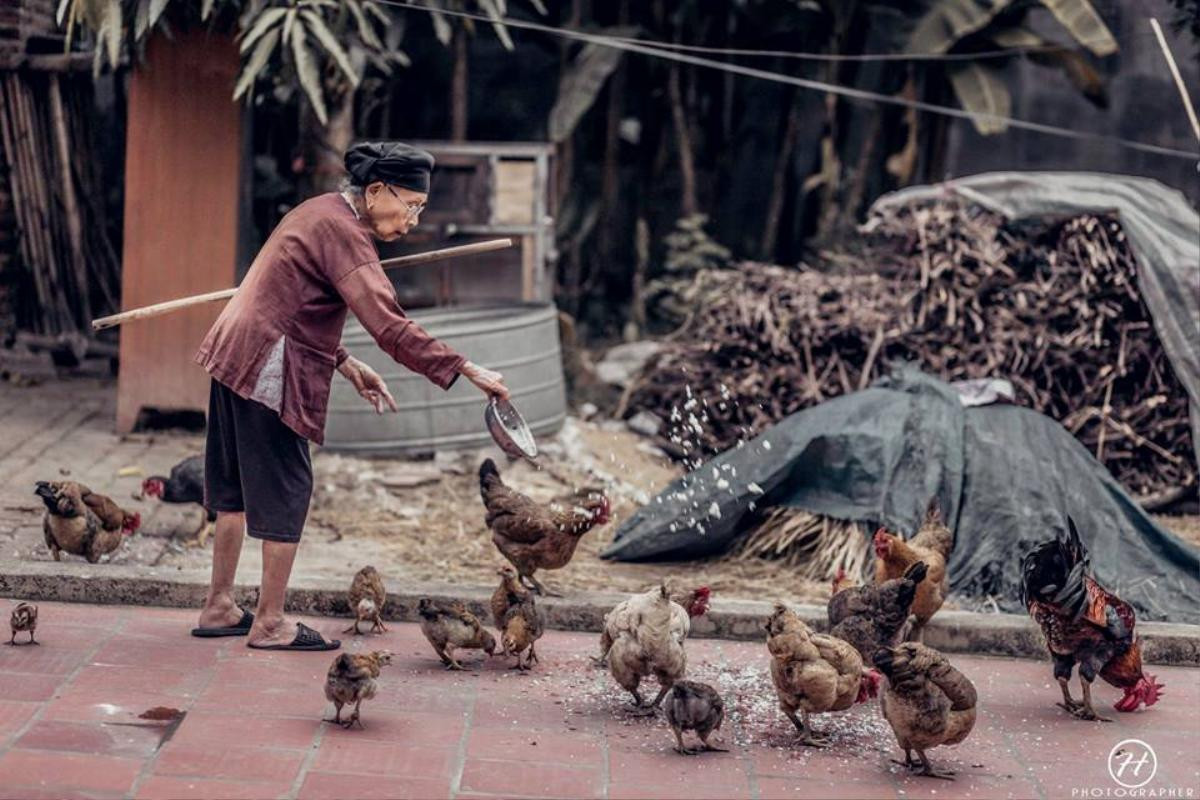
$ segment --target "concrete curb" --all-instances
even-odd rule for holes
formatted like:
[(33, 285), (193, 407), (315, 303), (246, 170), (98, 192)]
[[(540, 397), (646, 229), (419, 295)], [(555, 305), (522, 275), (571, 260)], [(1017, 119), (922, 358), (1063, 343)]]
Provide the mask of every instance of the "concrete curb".
[[(159, 567), (50, 562), (24, 562), (5, 566), (0, 574), (0, 596), (17, 599), (83, 603), (198, 608), (205, 597), (208, 573)], [(1046, 659), (1043, 637), (1032, 621), (1024, 616), (947, 610), (938, 614), (926, 629), (924, 643), (945, 652)], [(771, 612), (771, 603), (717, 598), (708, 615), (693, 622), (694, 636), (740, 640), (763, 639), (763, 622)], [(1191, 667), (1200, 667), (1200, 626), (1149, 622), (1138, 625), (1146, 663)], [(538, 603), (551, 629), (599, 632), (605, 614), (626, 595), (595, 592), (578, 592), (567, 598), (545, 598)], [(491, 618), (487, 606), (493, 587), (430, 584), (407, 585), (390, 594), (384, 615), (389, 620), (416, 622), (416, 603), (421, 596), (463, 600), (484, 620)], [(288, 607), (293, 613), (349, 618), (345, 583), (299, 578), (289, 592)], [(810, 605), (794, 607), (797, 612), (817, 629), (825, 627), (825, 608)], [(238, 601), (253, 606), (256, 591), (253, 587), (238, 586)]]

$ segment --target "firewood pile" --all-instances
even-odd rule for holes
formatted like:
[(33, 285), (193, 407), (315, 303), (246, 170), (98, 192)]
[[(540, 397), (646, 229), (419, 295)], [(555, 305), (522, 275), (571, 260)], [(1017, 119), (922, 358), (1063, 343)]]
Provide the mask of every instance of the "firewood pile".
[(622, 414), (649, 410), (665, 422), (659, 443), (676, 458), (693, 465), (752, 436), (788, 414), (865, 386), (896, 360), (914, 361), (923, 369), (948, 381), (989, 377), (1009, 378), (1017, 392), (1016, 402), (1060, 420), (1133, 494), (1154, 495), (1195, 485), (1196, 471), (1185, 391), (1173, 373), (1137, 288), (1135, 259), (1115, 218), (1089, 216), (1016, 224), (967, 204), (945, 201), (932, 205), (896, 209), (870, 222), (861, 254), (836, 259), (833, 270), (791, 269), (748, 263), (734, 269), (701, 271), (656, 292), (663, 310), (691, 309), (690, 314), (628, 390)]

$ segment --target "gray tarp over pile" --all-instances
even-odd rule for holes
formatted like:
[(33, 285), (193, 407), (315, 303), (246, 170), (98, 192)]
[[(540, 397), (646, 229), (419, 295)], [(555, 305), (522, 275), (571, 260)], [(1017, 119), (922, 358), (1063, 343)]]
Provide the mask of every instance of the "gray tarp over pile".
[(1131, 603), (1142, 618), (1200, 623), (1200, 562), (1197, 552), (1154, 523), (1103, 466), (1059, 423), (1033, 410), (1006, 404), (964, 408), (953, 387), (907, 367), (865, 389), (789, 416), (744, 445), (728, 450), (673, 484), (624, 523), (603, 556), (620, 560), (683, 559), (724, 552), (743, 531), (757, 510), (782, 504), (835, 518), (881, 524), (910, 536), (916, 529), (930, 500), (936, 497), (956, 536), (950, 567), (952, 592), (974, 598), (993, 597), (1004, 610), (1019, 611), (1019, 559), (1032, 545), (1064, 530), (1067, 512), (1076, 520), (1099, 578)]
[[(995, 172), (960, 178), (939, 185), (911, 187), (883, 196), (873, 205), (872, 210), (930, 201), (952, 194), (1012, 219), (1050, 215), (1074, 215), (1115, 211), (1137, 257), (1139, 290), (1174, 371), (1188, 393), (1194, 450), (1200, 464), (1200, 217), (1183, 194), (1148, 178), (1099, 173), (1067, 172)], [(1195, 172), (1188, 167), (1187, 179), (1196, 180)]]

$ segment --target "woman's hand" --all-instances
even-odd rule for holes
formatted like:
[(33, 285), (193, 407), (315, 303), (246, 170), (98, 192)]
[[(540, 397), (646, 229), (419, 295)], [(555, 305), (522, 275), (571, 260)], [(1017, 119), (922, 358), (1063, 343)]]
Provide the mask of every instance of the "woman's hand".
[(499, 373), (479, 366), (467, 360), (460, 369), (460, 373), (478, 388), (489, 396), (496, 396), (505, 400), (509, 399), (510, 393), (503, 381), (503, 376)]
[(398, 408), (394, 399), (380, 375), (362, 361), (350, 355), (338, 368), (339, 372), (351, 382), (362, 397), (372, 404), (378, 414), (383, 414), (386, 408), (396, 413)]

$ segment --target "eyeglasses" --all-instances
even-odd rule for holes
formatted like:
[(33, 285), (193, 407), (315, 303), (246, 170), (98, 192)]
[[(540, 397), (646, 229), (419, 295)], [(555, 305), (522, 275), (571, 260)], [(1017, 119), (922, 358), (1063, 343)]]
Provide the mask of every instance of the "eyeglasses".
[(404, 205), (407, 210), (409, 221), (415, 222), (426, 207), (425, 203), (416, 204), (410, 203), (402, 199), (394, 189), (390, 185), (384, 184), (388, 191), (399, 200)]

